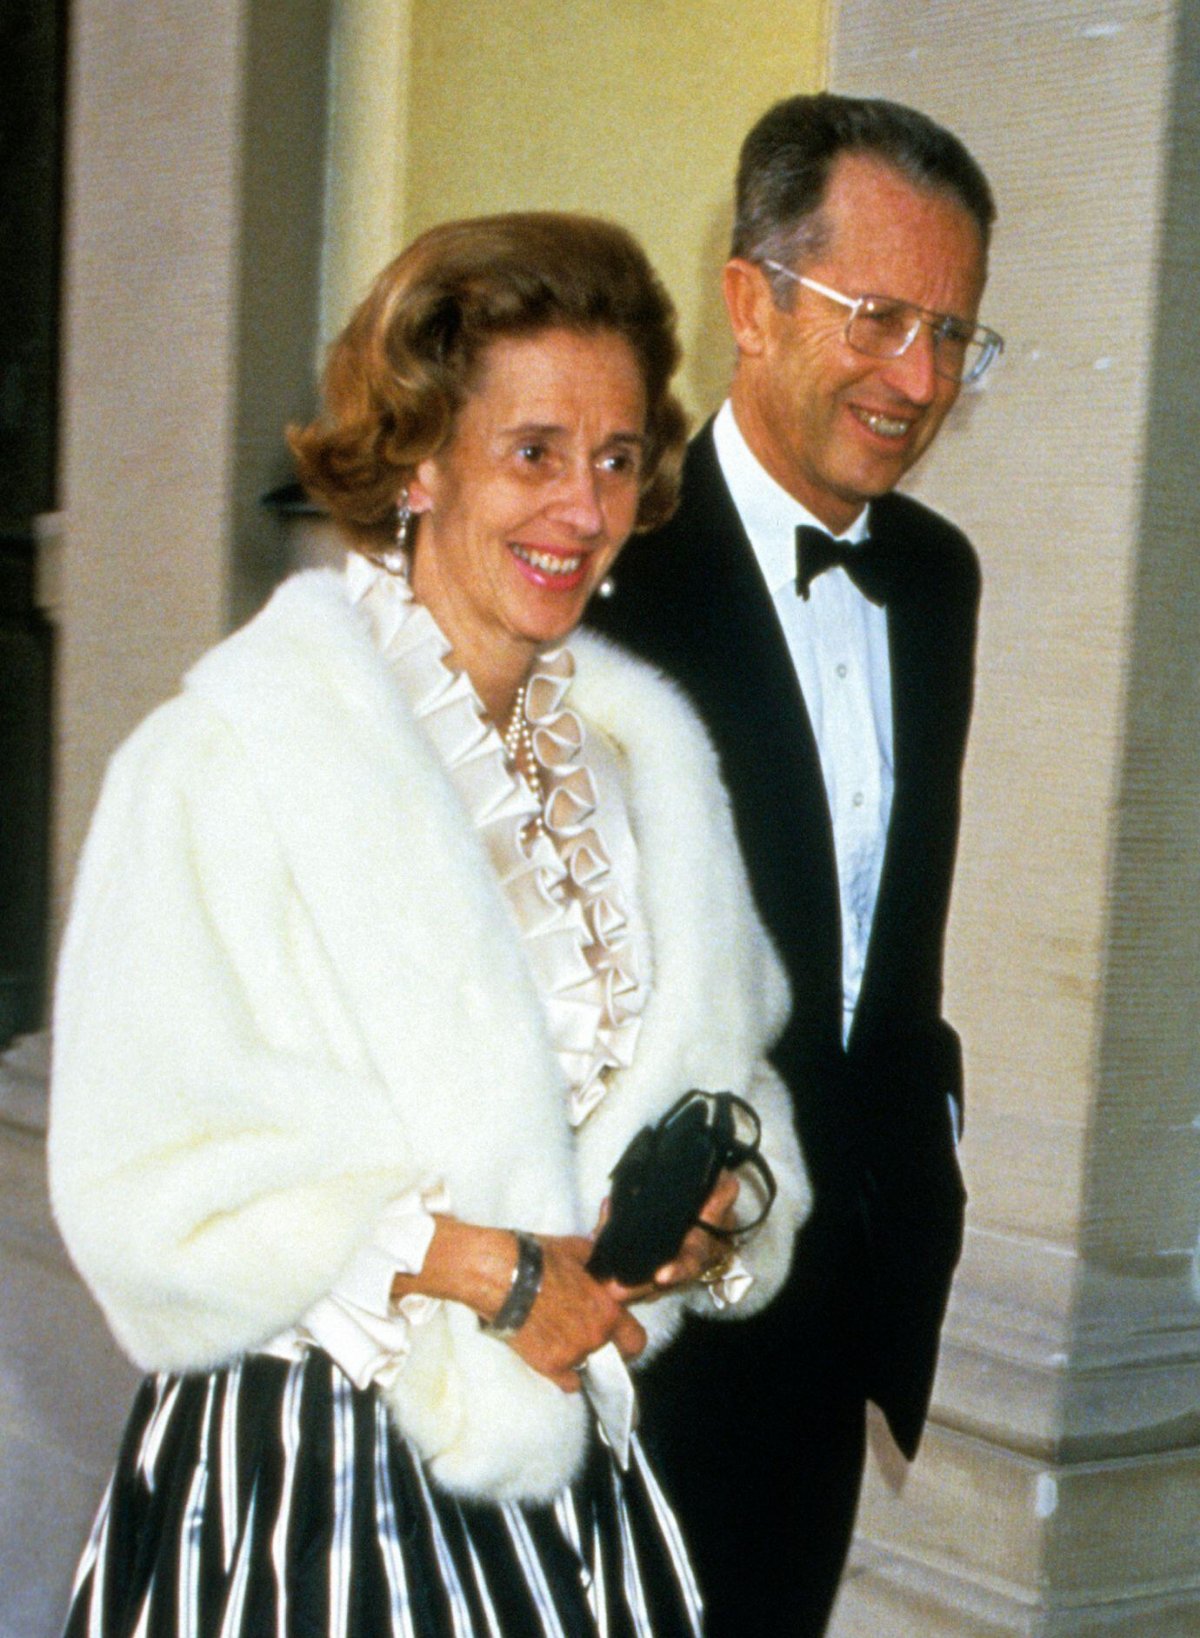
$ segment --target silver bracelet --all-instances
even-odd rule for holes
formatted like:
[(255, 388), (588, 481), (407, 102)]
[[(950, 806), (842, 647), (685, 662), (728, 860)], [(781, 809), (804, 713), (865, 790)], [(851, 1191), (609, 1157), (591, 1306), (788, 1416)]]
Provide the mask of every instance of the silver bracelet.
[(501, 1340), (506, 1340), (514, 1335), (526, 1322), (542, 1286), (544, 1267), (544, 1257), (542, 1245), (535, 1237), (520, 1230), (513, 1231), (517, 1244), (517, 1256), (508, 1293), (493, 1321), (480, 1321), (484, 1330)]

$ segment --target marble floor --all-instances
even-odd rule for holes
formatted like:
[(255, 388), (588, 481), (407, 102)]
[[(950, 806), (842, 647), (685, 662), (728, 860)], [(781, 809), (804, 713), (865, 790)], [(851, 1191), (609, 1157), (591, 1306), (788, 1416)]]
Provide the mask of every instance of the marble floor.
[(137, 1375), (117, 1351), (96, 1308), (71, 1267), (51, 1220), (45, 1181), (46, 1047), (44, 1037), (20, 1040), (0, 1057), (0, 1638), (53, 1638), (60, 1630), (74, 1567), (111, 1466)]

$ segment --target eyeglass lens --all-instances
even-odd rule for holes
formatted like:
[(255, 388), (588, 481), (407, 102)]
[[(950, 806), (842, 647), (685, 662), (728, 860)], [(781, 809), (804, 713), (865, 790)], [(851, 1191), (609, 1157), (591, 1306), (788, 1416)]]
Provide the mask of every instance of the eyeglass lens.
[(912, 345), (923, 323), (929, 326), (933, 340), (934, 369), (944, 378), (960, 383), (975, 380), (989, 361), (994, 349), (989, 340), (978, 336), (953, 319), (930, 320), (917, 309), (904, 303), (865, 298), (849, 319), (845, 336), (851, 346), (869, 356), (888, 358), (901, 356)]

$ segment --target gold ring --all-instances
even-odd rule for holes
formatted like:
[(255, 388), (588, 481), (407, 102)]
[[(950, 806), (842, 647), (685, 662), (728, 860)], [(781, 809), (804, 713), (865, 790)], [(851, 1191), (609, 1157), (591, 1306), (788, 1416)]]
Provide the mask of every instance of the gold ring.
[(732, 1266), (734, 1254), (732, 1250), (727, 1249), (705, 1265), (697, 1276), (699, 1283), (709, 1286), (718, 1284), (726, 1278)]

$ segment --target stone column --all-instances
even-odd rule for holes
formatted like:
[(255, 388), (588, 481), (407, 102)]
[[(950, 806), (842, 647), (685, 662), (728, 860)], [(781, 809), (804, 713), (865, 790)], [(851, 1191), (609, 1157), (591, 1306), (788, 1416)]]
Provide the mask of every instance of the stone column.
[(333, 11), (325, 242), (323, 252), (321, 339), (324, 345), (337, 335), (375, 275), (404, 243), (413, 0), (331, 0)]
[[(64, 513), (42, 521), (39, 598), (57, 626), (54, 867), (59, 924), (105, 761), (117, 742), (176, 685), (186, 666), (260, 600), (274, 575), (281, 532), (258, 498), (289, 474), (281, 426), (310, 412), (316, 337), (329, 0), (153, 0), (72, 0), (71, 18), (62, 427)], [(0, 1061), (0, 1446), (0, 1580), (10, 1592), (0, 1627), (29, 1637), (59, 1631), (75, 1565), (115, 1452), (135, 1377), (68, 1264), (50, 1217), (44, 1181), (45, 1044), (28, 1040)]]
[(993, 178), (1001, 210), (984, 317), (1008, 337), (1008, 351), (984, 391), (963, 401), (913, 488), (969, 530), (986, 572), (978, 697), (948, 969), (948, 1013), (964, 1033), (969, 1079), (963, 1161), (971, 1196), (967, 1247), (948, 1318), (931, 1425), (911, 1471), (885, 1453), (870, 1470), (854, 1554), (832, 1630), (837, 1638), (995, 1638), (1011, 1634), (1177, 1638), (1200, 1631), (1200, 1325), (1191, 1269), (1200, 1207), (1197, 1065), (1200, 1049), (1200, 496), (1194, 470), (1200, 407), (1200, 322), (1193, 291), (1200, 247), (1200, 45), (1196, 7), (1186, 2), (996, 0), (842, 0), (834, 24), (831, 88), (912, 102), (960, 132)]
[(259, 506), (260, 495), (289, 474), (282, 424), (310, 412), (316, 334), (330, 0), (210, 0), (158, 0), (150, 9), (113, 0), (79, 0), (72, 6), (63, 379), (63, 539), (47, 594), (61, 632), (57, 697), (56, 893), (59, 917), (107, 755), (149, 708), (174, 690), (185, 667), (260, 601), (280, 565), (279, 524)]

